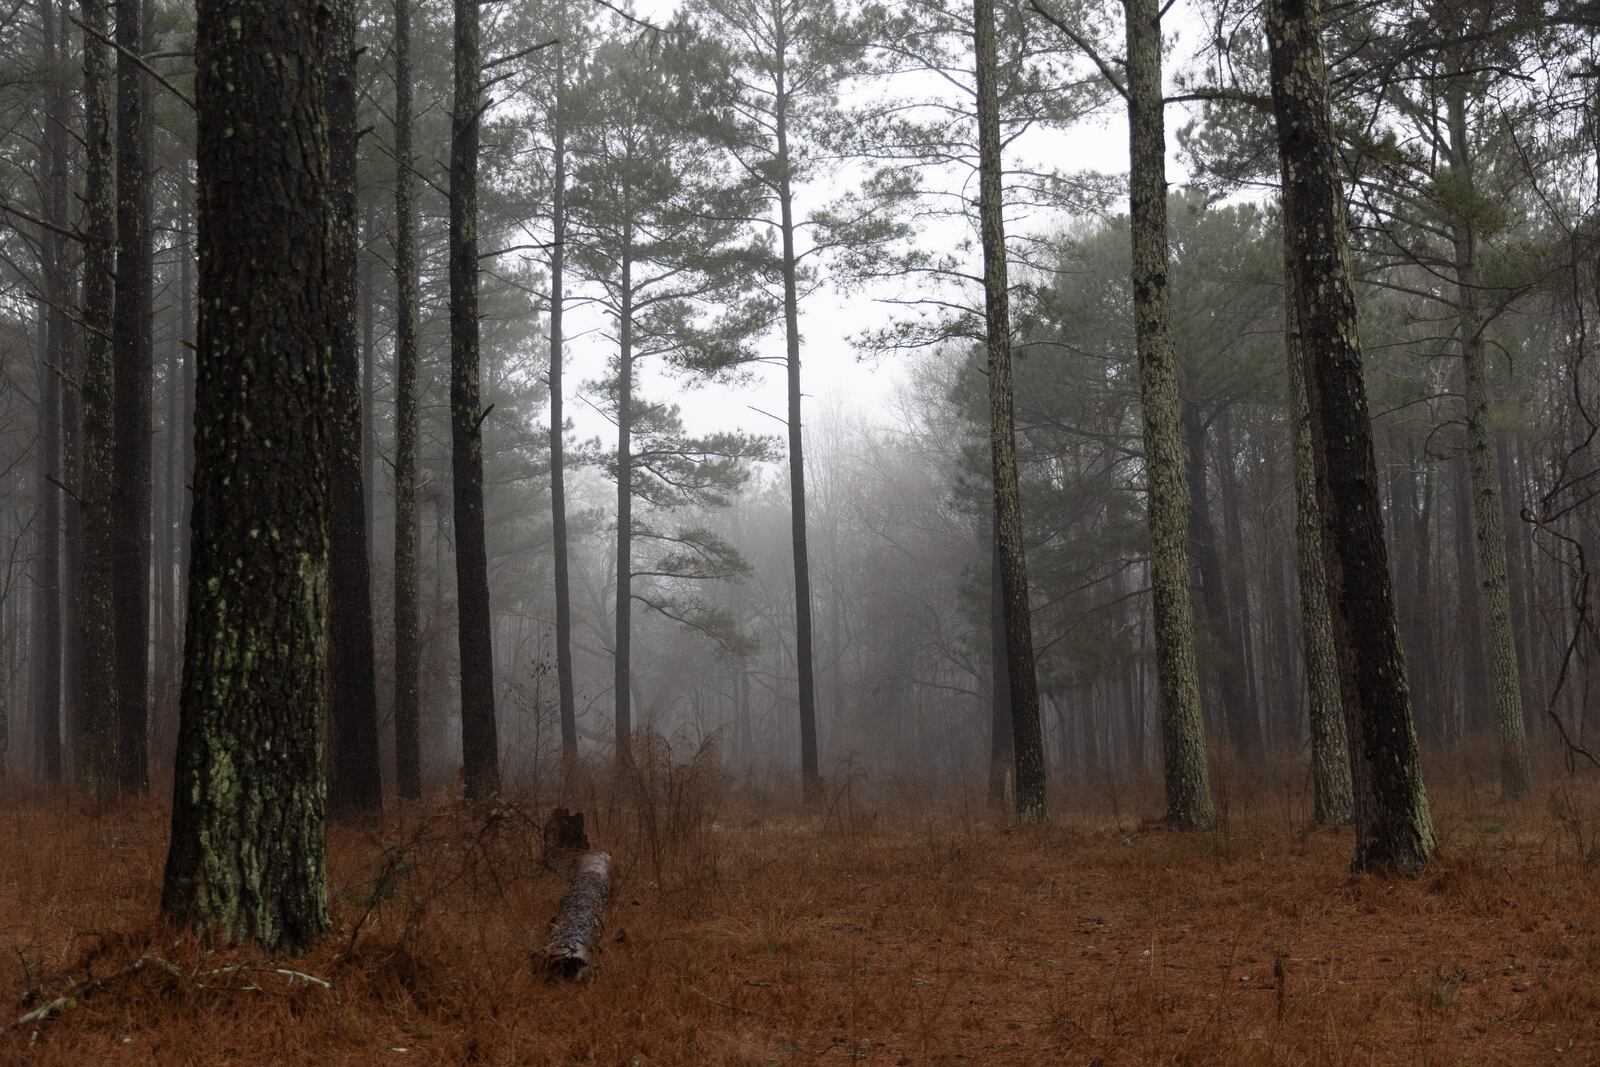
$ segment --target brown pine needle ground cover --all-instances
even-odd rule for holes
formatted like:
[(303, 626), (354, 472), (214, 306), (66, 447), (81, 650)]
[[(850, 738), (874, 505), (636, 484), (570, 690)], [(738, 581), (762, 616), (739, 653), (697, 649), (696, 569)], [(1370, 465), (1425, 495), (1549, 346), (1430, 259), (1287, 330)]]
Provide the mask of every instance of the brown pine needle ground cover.
[[(468, 808), (443, 800), (389, 812), (380, 826), (332, 828), (334, 933), (313, 954), (272, 962), (249, 950), (210, 952), (154, 922), (166, 833), (165, 810), (153, 802), (101, 813), (78, 801), (10, 796), (0, 803), (0, 935), (9, 958), (0, 1064), (960, 1064), (1600, 1064), (1600, 788), (1548, 771), (1538, 798), (1511, 807), (1467, 786), (1434, 788), (1445, 853), (1435, 868), (1415, 882), (1349, 876), (1350, 832), (1306, 829), (1298, 789), (1233, 790), (1223, 830), (1180, 836), (1058, 797), (1058, 823), (1038, 830), (1005, 830), (983, 814), (945, 809), (903, 784), (872, 804), (860, 782), (836, 793), (825, 813), (803, 813), (725, 785), (702, 766), (586, 793), (591, 836), (617, 854), (619, 878), (598, 979), (580, 986), (545, 982), (532, 963), (563, 885), (539, 860), (539, 807)], [(19, 1026), (13, 1020), (65, 996), (55, 1013)]]

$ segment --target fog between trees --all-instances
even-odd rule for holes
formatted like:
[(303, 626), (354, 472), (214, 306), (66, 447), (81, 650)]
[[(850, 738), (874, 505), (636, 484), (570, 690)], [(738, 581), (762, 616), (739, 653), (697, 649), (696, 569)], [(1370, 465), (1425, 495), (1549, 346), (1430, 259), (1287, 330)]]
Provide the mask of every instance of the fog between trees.
[[(707, 0), (641, 13), (591, 0), (528, 3), (38, 0), (0, 24), (0, 656), (6, 774), (102, 798), (174, 791), (163, 911), (214, 935), (300, 949), (326, 929), (323, 822), (439, 791), (564, 795), (584, 766), (626, 765), (640, 736), (716, 756), (751, 785), (822, 806), (851, 782), (922, 778), (1033, 823), (1056, 801), (1158, 778), (1172, 827), (1199, 831), (1218, 821), (1216, 768), (1300, 767), (1317, 822), (1354, 824), (1357, 868), (1414, 874), (1435, 852), (1424, 771), (1490, 745), (1506, 798), (1534, 789), (1540, 754), (1584, 761), (1595, 683), (1596, 241), (1600, 140), (1594, 14), (1583, 5), (1463, 3), (1164, 8), (1150, 2)], [(1074, 153), (1075, 137), (1112, 112), (1127, 115), (1128, 160), (1099, 174)], [(770, 371), (788, 399), (778, 411), (752, 404), (749, 383)], [(855, 361), (811, 343), (846, 313)], [(858, 396), (873, 372), (900, 382), (886, 402)]]

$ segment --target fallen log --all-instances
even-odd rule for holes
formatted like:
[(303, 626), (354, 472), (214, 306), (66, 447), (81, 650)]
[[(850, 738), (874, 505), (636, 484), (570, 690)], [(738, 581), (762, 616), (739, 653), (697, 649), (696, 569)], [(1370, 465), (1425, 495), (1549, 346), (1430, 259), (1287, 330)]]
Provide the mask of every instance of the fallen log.
[(550, 935), (545, 945), (543, 965), (546, 973), (555, 978), (577, 980), (590, 976), (600, 947), (603, 928), (603, 911), (610, 894), (613, 864), (608, 852), (590, 851), (577, 856), (570, 879), (551, 924)]

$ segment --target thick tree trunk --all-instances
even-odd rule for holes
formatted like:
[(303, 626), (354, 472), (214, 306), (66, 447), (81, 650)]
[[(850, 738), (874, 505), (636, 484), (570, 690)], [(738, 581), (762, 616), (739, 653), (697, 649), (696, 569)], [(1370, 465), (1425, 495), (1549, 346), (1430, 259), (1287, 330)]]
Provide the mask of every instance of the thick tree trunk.
[(1315, 450), (1305, 380), (1305, 360), (1297, 311), (1300, 301), (1294, 289), (1299, 281), (1288, 236), (1293, 227), (1284, 201), (1286, 357), (1289, 426), (1295, 490), (1295, 545), (1300, 604), (1302, 643), (1308, 697), (1314, 793), (1314, 819), (1325, 826), (1350, 822), (1353, 802), (1346, 728), (1343, 715), (1338, 662), (1324, 574), (1321, 517), (1317, 494)]
[(1403, 654), (1398, 640), (1351, 278), (1348, 237), (1321, 44), (1319, 0), (1269, 0), (1267, 16), (1274, 107), (1287, 211), (1288, 256), (1295, 265), (1293, 295), (1305, 361), (1308, 405), (1315, 453), (1326, 588), (1341, 672), (1341, 692), (1351, 753), (1356, 839), (1354, 868), (1416, 872), (1426, 864), (1435, 847), (1426, 794), (1421, 777)]
[(975, 56), (980, 164), (980, 217), (983, 254), (990, 412), (990, 439), (996, 523), (998, 528), (1015, 762), (1015, 802), (1018, 822), (1043, 822), (1047, 817), (1045, 757), (1041, 730), (1015, 441), (1007, 253), (1004, 233), (1002, 176), (994, 8), (994, 0), (974, 0)]
[(370, 566), (363, 466), (362, 370), (358, 340), (357, 302), (359, 279), (356, 172), (357, 102), (354, 0), (332, 0), (328, 38), (328, 118), (330, 150), (332, 287), (328, 297), (335, 321), (330, 358), (332, 401), (329, 466), (329, 607), (328, 686), (330, 710), (329, 807), (335, 811), (371, 811), (382, 807), (382, 789), (378, 738)]
[(117, 83), (116, 182), (117, 255), (113, 326), (114, 376), (114, 440), (112, 505), (117, 528), (114, 539), (112, 607), (115, 656), (118, 779), (123, 792), (142, 793), (148, 790), (149, 651), (152, 393), (152, 187), (145, 115), (144, 74), (136, 58), (143, 46), (143, 0), (116, 0)]
[(455, 0), (454, 95), (450, 165), (449, 285), (450, 289), (452, 459), (463, 765), (467, 797), (475, 799), (494, 795), (500, 787), (494, 696), (490, 595), (488, 586), (483, 488), (482, 424), (488, 413), (481, 409), (479, 377), (477, 186), (480, 123), (482, 107), (480, 17), (478, 0)]
[[(1502, 792), (1512, 799), (1526, 794), (1531, 786), (1531, 772), (1527, 750), (1518, 659), (1512, 625), (1499, 473), (1489, 424), (1489, 395), (1483, 321), (1478, 304), (1476, 230), (1470, 218), (1451, 222), (1457, 286), (1458, 339), (1462, 354), (1465, 391), (1466, 450), (1471, 488), (1472, 511), (1489, 655), (1495, 721), (1500, 748)], [(1453, 158), (1451, 169), (1468, 203), (1474, 202), (1473, 161), (1467, 126), (1463, 87), (1458, 79), (1447, 89), (1447, 110)]]
[(411, 0), (396, 0), (394, 36), (395, 61), (396, 232), (395, 255), (396, 328), (395, 357), (396, 434), (394, 473), (395, 510), (394, 553), (396, 783), (400, 796), (407, 799), (421, 798), (419, 677), (420, 663), (417, 574), (418, 527), (416, 493), (418, 397), (418, 342), (417, 281), (413, 198), (413, 133), (410, 12)]
[[(118, 207), (114, 190), (114, 160), (111, 139), (109, 51), (101, 42), (106, 26), (104, 0), (82, 0), (79, 20), (92, 31), (84, 34), (85, 191), (84, 198), (85, 255), (83, 316), (84, 356), (80, 379), (83, 415), (82, 474), (79, 495), (83, 502), (83, 545), (78, 586), (84, 674), (79, 719), (73, 732), (75, 777), (81, 785), (105, 797), (118, 785), (117, 747), (121, 706), (115, 624), (115, 581), (120, 541), (141, 536), (118, 523), (114, 419), (116, 359), (113, 343), (114, 269)], [(139, 267), (130, 265), (135, 278)]]
[(337, 311), (332, 302), (324, 9), (310, 0), (201, 0), (197, 21), (200, 298), (192, 559), (179, 744), (162, 906), (167, 915), (220, 942), (257, 939), (274, 951), (298, 952), (327, 929), (322, 748), (326, 659), (328, 459), (331, 394), (328, 362)]
[(1161, 713), (1164, 779), (1168, 821), (1182, 829), (1199, 829), (1213, 823), (1204, 724), (1195, 647), (1193, 610), (1187, 552), (1188, 490), (1179, 430), (1178, 376), (1171, 330), (1168, 291), (1169, 266), (1160, 0), (1129, 0), (1125, 7), (1130, 141), (1130, 200), (1135, 338), (1138, 351), (1156, 660)]
[[(550, 398), (550, 475), (558, 689), (564, 775), (574, 768), (578, 752), (572, 655), (571, 610), (565, 482), (565, 423), (563, 394), (565, 245), (567, 233), (566, 199), (565, 88), (568, 66), (565, 44), (556, 45), (555, 93), (551, 117), (552, 154), (553, 158), (552, 203), (553, 244), (550, 260), (550, 331), (549, 382)], [(560, 25), (567, 26), (565, 4), (560, 5)]]

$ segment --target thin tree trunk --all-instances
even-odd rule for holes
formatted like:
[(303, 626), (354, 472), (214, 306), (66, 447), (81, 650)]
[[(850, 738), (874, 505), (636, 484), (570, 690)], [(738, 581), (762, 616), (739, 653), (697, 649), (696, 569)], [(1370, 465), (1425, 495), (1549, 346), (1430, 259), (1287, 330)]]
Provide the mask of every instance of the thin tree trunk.
[[(188, 532), (181, 521), (188, 484), (183, 478), (182, 463), (188, 429), (185, 413), (185, 391), (189, 308), (187, 268), (181, 272), (178, 315), (168, 347), (166, 382), (166, 436), (162, 470), (164, 509), (161, 546), (158, 562), (161, 592), (158, 608), (158, 667), (155, 679), (154, 706), (158, 709), (151, 733), (157, 767), (170, 767), (176, 728), (176, 689), (181, 667), (181, 631), (179, 602), (182, 598), (179, 540)], [(184, 234), (188, 208), (181, 186), (172, 228), (180, 237)], [(190, 252), (185, 239), (173, 240), (179, 260), (186, 266)]]
[(78, 583), (84, 679), (74, 754), (75, 775), (80, 784), (104, 797), (116, 789), (118, 780), (117, 742), (119, 733), (120, 691), (115, 626), (115, 573), (120, 529), (116, 520), (114, 409), (115, 354), (113, 345), (114, 257), (117, 239), (117, 206), (113, 185), (108, 49), (101, 43), (107, 19), (103, 0), (82, 0), (79, 20), (92, 31), (84, 34), (85, 183), (84, 352), (80, 381), (84, 423), (80, 498), (84, 500), (82, 569)]
[(1417, 556), (1415, 599), (1416, 642), (1413, 650), (1421, 666), (1422, 691), (1417, 702), (1417, 714), (1432, 727), (1439, 743), (1448, 744), (1447, 703), (1439, 697), (1444, 688), (1441, 658), (1436, 651), (1439, 645), (1435, 628), (1438, 615), (1434, 578), (1436, 548), (1435, 523), (1436, 502), (1434, 469), (1424, 453), (1422, 472), (1412, 476), (1417, 499), (1416, 529), (1412, 547)]
[(186, 161), (181, 168), (180, 192), (184, 230), (184, 245), (180, 259), (180, 304), (181, 334), (187, 354), (183, 365), (182, 424), (182, 502), (179, 508), (177, 626), (181, 644), (187, 623), (187, 603), (186, 590), (191, 558), (194, 451), (194, 432), (193, 419), (197, 372), (195, 349), (196, 334), (194, 274), (197, 250), (195, 222), (195, 190), (189, 167)]
[(118, 528), (114, 539), (112, 607), (115, 652), (118, 779), (124, 793), (142, 793), (148, 791), (148, 751), (151, 471), (153, 345), (151, 341), (152, 300), (151, 169), (145, 117), (144, 74), (137, 58), (144, 44), (142, 0), (116, 0), (117, 83), (116, 186), (117, 252), (113, 326), (114, 376), (114, 439), (112, 504)]
[[(184, 433), (181, 386), (185, 353), (180, 338), (186, 334), (185, 324), (175, 322), (168, 345), (165, 389), (166, 431), (160, 469), (161, 489), (160, 537), (156, 547), (157, 599), (155, 616), (156, 634), (156, 668), (152, 683), (152, 739), (157, 767), (170, 766), (170, 743), (175, 725), (173, 688), (179, 670), (177, 614), (177, 524), (175, 519), (180, 510), (179, 496), (183, 491), (179, 478), (180, 441)], [(145, 115), (148, 142), (153, 159), (158, 155), (154, 131), (155, 112), (151, 79), (145, 77), (141, 83), (146, 96)], [(144, 53), (153, 52), (154, 30), (153, 0), (144, 0)], [(181, 200), (175, 207), (172, 229), (176, 231), (188, 208)], [(175, 242), (180, 257), (189, 254), (180, 242)], [(173, 318), (169, 302), (168, 321)]]
[(974, 0), (975, 56), (980, 165), (980, 216), (983, 253), (990, 411), (990, 439), (996, 519), (999, 537), (1015, 763), (1014, 789), (1018, 822), (1043, 822), (1047, 817), (1045, 756), (1041, 731), (1015, 442), (1007, 255), (1004, 231), (1002, 174), (994, 9), (994, 0)]
[(1264, 730), (1259, 712), (1261, 688), (1256, 670), (1255, 635), (1248, 586), (1244, 572), (1244, 544), (1242, 524), (1243, 503), (1240, 498), (1236, 468), (1237, 454), (1233, 431), (1233, 413), (1231, 407), (1220, 415), (1218, 425), (1218, 483), (1223, 526), (1221, 570), (1227, 603), (1230, 647), (1237, 655), (1245, 698), (1243, 735), (1250, 738), (1258, 749), (1264, 747)]
[[(566, 147), (565, 84), (568, 68), (565, 44), (556, 45), (555, 87), (551, 121), (553, 167), (552, 190), (553, 245), (550, 260), (550, 346), (549, 369), (550, 411), (550, 471), (558, 691), (564, 777), (572, 771), (578, 755), (572, 651), (571, 610), (565, 480), (565, 428), (563, 371), (564, 353), (564, 273), (567, 230), (566, 201)], [(559, 25), (567, 26), (565, 3), (559, 9)]]
[(200, 0), (195, 48), (207, 60), (197, 70), (201, 321), (199, 326), (194, 529), (181, 721), (162, 912), (218, 941), (260, 940), (269, 950), (294, 952), (306, 947), (331, 925), (326, 904), (322, 743), (326, 657), (328, 457), (331, 414), (328, 356), (338, 311), (330, 298), (332, 274), (323, 8), (309, 0)]
[(332, 409), (329, 462), (329, 611), (328, 686), (330, 710), (329, 807), (335, 811), (373, 811), (382, 806), (382, 788), (378, 737), (370, 565), (363, 457), (363, 423), (357, 305), (359, 281), (356, 172), (357, 102), (354, 0), (333, 0), (327, 45), (331, 202), (331, 275), (329, 298), (335, 319), (330, 362)]
[(617, 444), (616, 476), (617, 480), (616, 577), (614, 664), (615, 756), (619, 764), (629, 759), (631, 743), (631, 694), (632, 465), (633, 363), (632, 340), (632, 262), (628, 250), (631, 246), (632, 229), (624, 223), (624, 251), (621, 267), (621, 299), (619, 317)]
[(1295, 290), (1299, 280), (1291, 250), (1290, 200), (1284, 199), (1285, 307), (1285, 338), (1290, 441), (1294, 472), (1296, 568), (1299, 584), (1302, 644), (1308, 697), (1314, 793), (1314, 820), (1326, 826), (1350, 822), (1353, 809), (1351, 773), (1336, 646), (1324, 575), (1321, 514), (1317, 494), (1316, 459), (1306, 385), (1306, 362), (1298, 316), (1301, 300)]
[[(179, 614), (176, 602), (180, 595), (177, 542), (182, 533), (178, 519), (183, 507), (181, 497), (188, 491), (180, 478), (180, 463), (186, 429), (183, 417), (184, 346), (178, 338), (184, 333), (180, 324), (168, 347), (165, 389), (167, 430), (162, 461), (162, 491), (161, 538), (158, 546), (157, 667), (154, 679), (152, 741), (157, 767), (169, 765), (175, 725), (175, 689), (180, 669), (180, 641)], [(179, 255), (187, 255), (187, 250), (180, 249)]]
[[(38, 354), (39, 444), (35, 482), (39, 513), (32, 578), (30, 667), (35, 773), (47, 784), (57, 784), (63, 775), (61, 735), (61, 492), (56, 482), (61, 476), (62, 393), (60, 371), (66, 359), (69, 326), (66, 310), (71, 301), (65, 244), (58, 232), (48, 231), (41, 235), (44, 283), (50, 308), (40, 310), (40, 350)], [(69, 131), (67, 88), (54, 79), (45, 91), (44, 165), (47, 221), (64, 230), (67, 226)], [(41, 2), (42, 37), (52, 69), (60, 70), (68, 52), (68, 15), (64, 6), (58, 9), (52, 0)]]
[(488, 413), (481, 408), (479, 381), (477, 182), (482, 95), (481, 76), (480, 4), (475, 0), (455, 0), (454, 95), (450, 164), (450, 235), (449, 270), (451, 345), (451, 404), (453, 503), (456, 549), (458, 628), (463, 763), (466, 794), (470, 800), (494, 795), (500, 788), (494, 694), (492, 632), (487, 567), (483, 487), (482, 424)]
[(1453, 507), (1457, 608), (1461, 639), (1455, 651), (1459, 664), (1460, 696), (1450, 714), (1460, 720), (1454, 732), (1458, 738), (1476, 737), (1486, 732), (1490, 726), (1489, 684), (1478, 560), (1473, 544), (1471, 481), (1468, 460), (1464, 449), (1456, 455)]
[(1354, 868), (1416, 872), (1426, 864), (1436, 845), (1421, 775), (1403, 655), (1398, 638), (1361, 360), (1343, 197), (1320, 36), (1321, 9), (1318, 0), (1269, 0), (1267, 15), (1273, 100), (1286, 202), (1288, 258), (1296, 266), (1291, 287), (1303, 351), (1321, 518), (1325, 582), (1341, 672), (1341, 690), (1351, 754), (1356, 840)]
[(1182, 405), (1182, 422), (1186, 451), (1189, 498), (1189, 541), (1208, 629), (1214, 645), (1213, 670), (1222, 707), (1221, 721), (1226, 724), (1230, 740), (1241, 755), (1251, 755), (1260, 751), (1260, 734), (1254, 711), (1250, 705), (1229, 612), (1216, 530), (1210, 509), (1206, 457), (1206, 424), (1198, 405), (1192, 402)]
[[(376, 539), (375, 525), (377, 472), (376, 382), (375, 371), (375, 311), (376, 299), (373, 256), (360, 254), (360, 242), (357, 251), (360, 278), (361, 358), (361, 392), (362, 472), (363, 480), (365, 533), (369, 554), (369, 590), (370, 594), (371, 553)], [(373, 211), (369, 210), (364, 222), (365, 241), (370, 242), (376, 228)]]
[[(1526, 447), (1526, 436), (1518, 433), (1514, 452), (1517, 491), (1507, 510), (1507, 537), (1515, 543), (1512, 584), (1517, 606), (1516, 632), (1519, 636), (1520, 661), (1526, 668), (1523, 676), (1524, 712), (1529, 735), (1547, 723), (1543, 707), (1548, 684), (1544, 658), (1541, 654), (1539, 635), (1541, 623), (1537, 590), (1537, 569), (1534, 548), (1534, 528), (1522, 518), (1536, 498), (1536, 482)], [(1509, 459), (1502, 462), (1502, 469), (1513, 467)]]
[[(1531, 786), (1531, 772), (1527, 750), (1518, 659), (1512, 624), (1503, 521), (1500, 503), (1501, 481), (1488, 422), (1489, 395), (1483, 321), (1478, 307), (1477, 234), (1471, 219), (1451, 221), (1455, 258), (1459, 342), (1462, 354), (1465, 386), (1466, 447), (1490, 667), (1495, 719), (1500, 748), (1502, 793), (1514, 799), (1527, 793)], [(1468, 135), (1463, 86), (1458, 78), (1447, 89), (1447, 112), (1453, 156), (1451, 169), (1469, 203), (1473, 196), (1473, 154)]]
[(800, 290), (795, 252), (794, 192), (790, 189), (789, 130), (789, 101), (782, 63), (786, 49), (782, 16), (778, 16), (778, 37), (773, 51), (778, 55), (778, 96), (776, 110), (778, 141), (778, 208), (784, 258), (784, 334), (789, 392), (789, 532), (794, 552), (795, 584), (795, 667), (798, 673), (798, 698), (800, 702), (800, 777), (808, 804), (821, 798), (816, 731), (816, 669), (811, 652), (811, 554), (806, 545), (805, 510), (805, 440), (800, 403)]
[[(59, 438), (59, 465), (56, 476), (66, 488), (61, 491), (59, 535), (60, 661), (60, 716), (73, 732), (73, 749), (77, 748), (75, 730), (84, 720), (83, 682), (85, 674), (79, 588), (83, 566), (84, 516), (81, 504), (83, 432), (81, 385), (83, 373), (83, 332), (74, 324), (64, 325), (57, 386), (60, 401), (56, 415)], [(70, 282), (63, 294), (63, 308), (71, 308), (77, 297)]]
[(395, 60), (395, 93), (396, 331), (395, 354), (396, 437), (394, 470), (395, 502), (394, 553), (396, 781), (400, 797), (413, 800), (421, 797), (419, 677), (420, 667), (417, 574), (418, 530), (416, 493), (418, 394), (418, 325), (412, 166), (414, 156), (410, 46), (410, 0), (396, 0), (394, 36)]
[(1003, 810), (1014, 761), (1004, 598), (998, 519), (991, 515), (990, 529), (989, 640), (991, 679), (991, 705), (990, 768), (988, 784), (988, 802), (998, 810)]
[(788, 124), (789, 98), (787, 80), (787, 17), (781, 5), (774, 5), (773, 52), (776, 61), (774, 103), (778, 202), (780, 217), (783, 284), (783, 310), (786, 350), (787, 404), (787, 431), (795, 617), (795, 646), (802, 782), (806, 803), (820, 800), (819, 756), (814, 677), (812, 604), (806, 517), (806, 494), (803, 440), (800, 334), (798, 320), (798, 276)]

